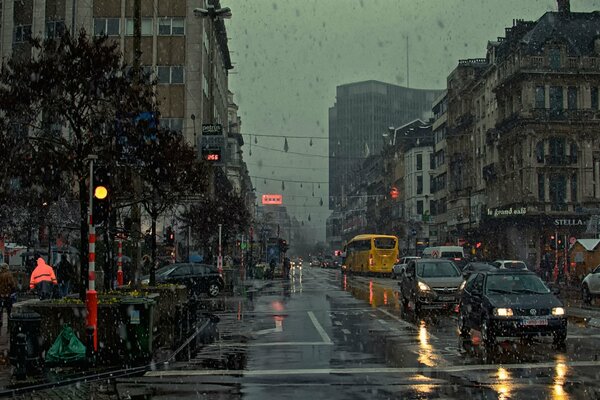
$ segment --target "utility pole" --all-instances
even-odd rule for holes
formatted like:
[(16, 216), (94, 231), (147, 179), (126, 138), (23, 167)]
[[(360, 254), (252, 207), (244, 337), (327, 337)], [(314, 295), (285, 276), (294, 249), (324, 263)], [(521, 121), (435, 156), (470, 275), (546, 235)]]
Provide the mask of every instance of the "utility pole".
[[(141, 257), (141, 250), (139, 246), (141, 227), (141, 213), (140, 206), (138, 202), (141, 195), (141, 185), (140, 178), (136, 173), (132, 171), (132, 177), (134, 200), (131, 211), (131, 217), (132, 221), (131, 228), (132, 229), (131, 236), (133, 243), (132, 263), (133, 275), (133, 284), (137, 286), (139, 279), (139, 265)], [(134, 0), (134, 36), (133, 40), (134, 56), (133, 62), (134, 84), (139, 86), (141, 79), (141, 0)]]

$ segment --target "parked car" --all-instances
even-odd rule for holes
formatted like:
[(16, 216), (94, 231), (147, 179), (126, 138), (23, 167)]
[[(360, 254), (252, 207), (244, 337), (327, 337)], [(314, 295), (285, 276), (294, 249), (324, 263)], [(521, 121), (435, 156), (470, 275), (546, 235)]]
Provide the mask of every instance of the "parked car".
[(413, 256), (405, 256), (407, 257), (402, 257), (399, 262), (392, 267), (392, 271), (391, 278), (394, 279), (399, 279), (403, 276), (404, 270), (406, 267), (409, 261), (414, 259), (418, 259), (421, 257)]
[(312, 258), (311, 261), (310, 266), (313, 267), (317, 267), (321, 266), (321, 262), (316, 258)]
[[(172, 283), (183, 284), (189, 289), (191, 296), (196, 296), (201, 293), (206, 293), (212, 297), (216, 296), (224, 289), (224, 281), (217, 268), (211, 265), (187, 263), (177, 263), (168, 265), (161, 268), (156, 271), (156, 283)], [(142, 276), (142, 284), (149, 284), (149, 276)]]
[(518, 260), (496, 260), (491, 264), (500, 269), (524, 270), (528, 270), (528, 268), (526, 264), (522, 261)]
[(497, 267), (489, 263), (483, 262), (470, 262), (462, 269), (462, 275), (466, 281), (473, 273), (480, 272), (489, 271), (493, 271), (498, 269)]
[(564, 346), (567, 334), (567, 320), (564, 307), (561, 302), (535, 273), (528, 271), (505, 269), (499, 269), (495, 271), (478, 272), (471, 275), (462, 293), (459, 308), (458, 328), (461, 336), (468, 337), (472, 328), (481, 331), (481, 338), (486, 346), (494, 346), (497, 337), (516, 337), (553, 336), (555, 345)]
[(334, 268), (334, 260), (332, 256), (325, 256), (323, 259), (322, 263), (321, 261), (321, 267), (324, 268)]
[(456, 265), (452, 262), (448, 260), (438, 259), (417, 259), (415, 260), (410, 260), (404, 271), (404, 275), (398, 284), (401, 288), (401, 295), (406, 307), (411, 301), (414, 305), (414, 310), (417, 315), (424, 309), (451, 309), (455, 307), (459, 300), (459, 292), (464, 281), (460, 272)]
[(600, 296), (600, 264), (582, 280), (582, 296), (584, 303), (589, 304), (592, 302), (593, 298)]

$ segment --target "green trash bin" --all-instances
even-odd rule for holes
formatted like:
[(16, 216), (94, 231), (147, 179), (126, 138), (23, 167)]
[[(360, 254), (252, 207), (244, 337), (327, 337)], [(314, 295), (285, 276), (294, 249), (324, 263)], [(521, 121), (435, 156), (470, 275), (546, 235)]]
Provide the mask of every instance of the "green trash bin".
[(155, 301), (148, 298), (138, 298), (132, 297), (121, 300), (120, 306), (122, 322), (122, 326), (119, 331), (121, 340), (124, 346), (126, 358), (130, 361), (148, 360), (152, 357), (153, 347), (153, 331), (154, 319), (153, 315), (154, 311)]

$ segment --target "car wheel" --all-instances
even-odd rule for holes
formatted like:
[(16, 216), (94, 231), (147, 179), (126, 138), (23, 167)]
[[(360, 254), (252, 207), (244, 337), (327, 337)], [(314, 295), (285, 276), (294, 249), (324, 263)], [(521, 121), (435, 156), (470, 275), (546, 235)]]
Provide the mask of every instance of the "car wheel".
[(465, 317), (462, 312), (459, 313), (458, 322), (458, 327), (460, 336), (464, 338), (468, 338), (470, 335), (470, 328), (467, 326)]
[(589, 305), (592, 301), (592, 297), (588, 287), (587, 285), (584, 285), (582, 289), (582, 299), (584, 303), (585, 304)]
[(219, 285), (215, 283), (211, 283), (209, 286), (208, 290), (208, 294), (212, 297), (215, 297), (220, 293), (220, 289)]
[(491, 330), (490, 324), (488, 318), (485, 318), (481, 326), (481, 337), (484, 344), (487, 348), (492, 348), (495, 344), (496, 339), (494, 334)]

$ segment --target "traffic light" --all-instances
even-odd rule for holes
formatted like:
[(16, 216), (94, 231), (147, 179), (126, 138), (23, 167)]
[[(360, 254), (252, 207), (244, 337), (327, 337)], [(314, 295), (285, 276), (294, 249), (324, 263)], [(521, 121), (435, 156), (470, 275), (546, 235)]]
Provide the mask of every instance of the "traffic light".
[(476, 242), (475, 247), (476, 249), (480, 249), (482, 245), (482, 242), (478, 241), (480, 242)]
[(175, 242), (175, 234), (172, 228), (172, 227), (168, 226), (166, 230), (166, 244), (170, 246), (173, 246)]
[(92, 218), (92, 222), (96, 225), (104, 223), (108, 218), (110, 214), (112, 189), (111, 184), (110, 173), (107, 168), (100, 166), (94, 169), (93, 184), (93, 197)]
[(279, 239), (279, 245), (281, 252), (285, 253), (286, 252), (288, 251), (289, 247), (286, 240), (284, 239)]

